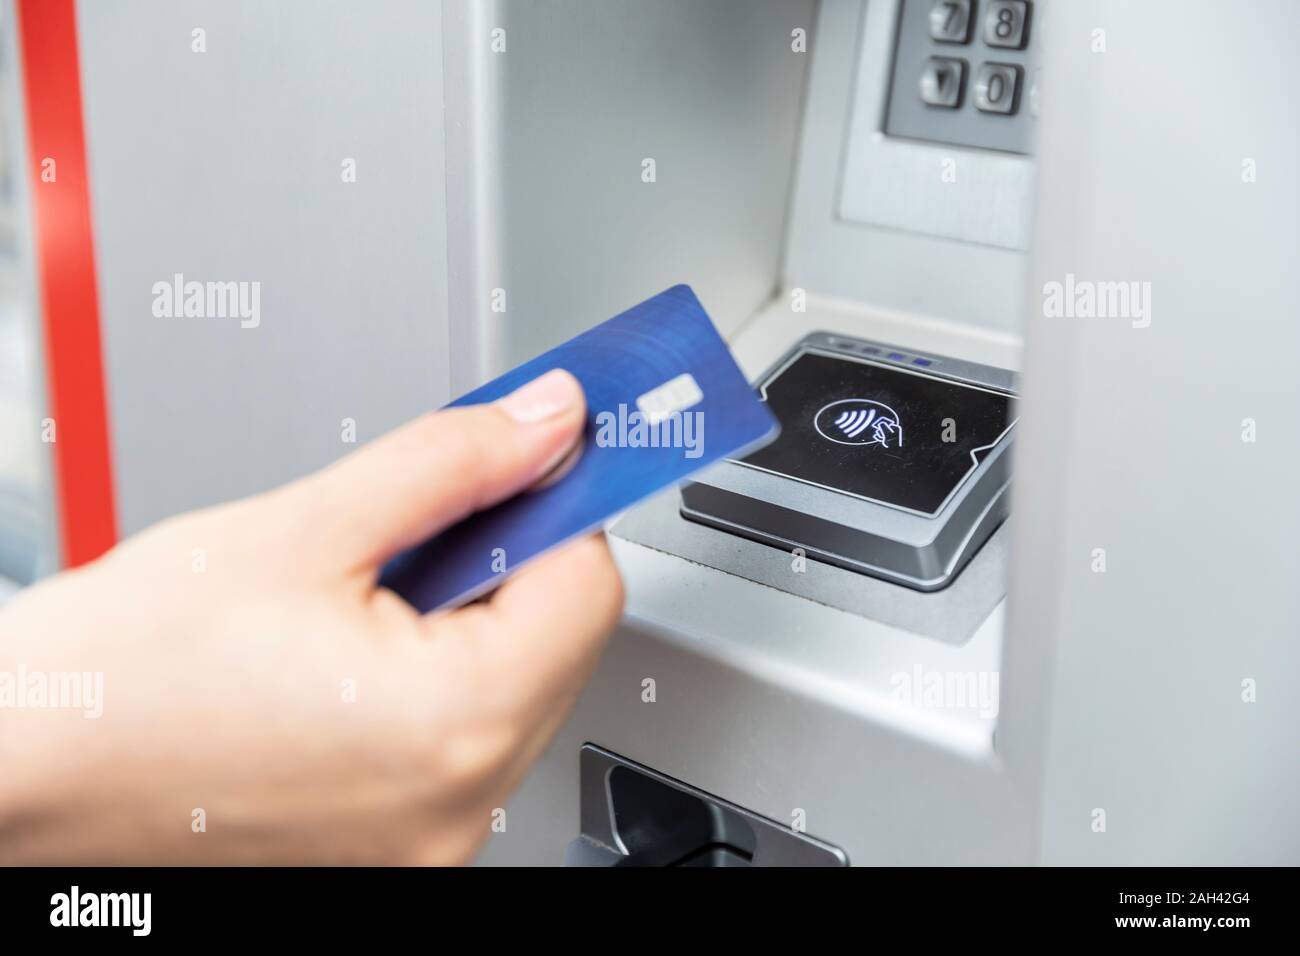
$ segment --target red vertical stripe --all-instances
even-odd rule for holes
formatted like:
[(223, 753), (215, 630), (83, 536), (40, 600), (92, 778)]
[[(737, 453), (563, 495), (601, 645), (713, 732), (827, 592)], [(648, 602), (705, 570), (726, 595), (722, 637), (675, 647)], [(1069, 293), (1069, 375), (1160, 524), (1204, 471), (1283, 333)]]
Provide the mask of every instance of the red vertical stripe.
[[(52, 446), (63, 561), (68, 567), (87, 562), (113, 546), (117, 536), (84, 133), (76, 29), (75, 0), (18, 0), (17, 6), (29, 140), (29, 163), (39, 281), (43, 305), (44, 339), (51, 414), (54, 419), (56, 440)], [(48, 160), (53, 160), (55, 180), (49, 183), (41, 178)]]

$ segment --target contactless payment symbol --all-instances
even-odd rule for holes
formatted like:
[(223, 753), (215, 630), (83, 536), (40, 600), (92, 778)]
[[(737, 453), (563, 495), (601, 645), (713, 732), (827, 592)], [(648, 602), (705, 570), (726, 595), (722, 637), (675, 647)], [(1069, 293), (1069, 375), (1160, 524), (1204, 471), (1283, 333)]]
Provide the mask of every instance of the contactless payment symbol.
[(814, 420), (815, 429), (825, 438), (838, 444), (871, 446), (876, 445), (886, 448), (901, 447), (903, 443), (903, 431), (898, 415), (888, 406), (880, 402), (864, 399), (847, 399), (829, 403), (818, 412)]

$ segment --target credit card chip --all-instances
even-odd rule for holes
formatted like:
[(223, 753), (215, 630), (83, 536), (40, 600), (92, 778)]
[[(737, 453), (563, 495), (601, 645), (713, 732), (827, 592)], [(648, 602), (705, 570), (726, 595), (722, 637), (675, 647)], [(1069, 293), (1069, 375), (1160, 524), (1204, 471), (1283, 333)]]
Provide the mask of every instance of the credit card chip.
[(662, 385), (648, 391), (636, 399), (636, 406), (648, 424), (656, 424), (674, 414), (679, 413), (699, 403), (705, 397), (696, 380), (689, 372), (685, 372)]

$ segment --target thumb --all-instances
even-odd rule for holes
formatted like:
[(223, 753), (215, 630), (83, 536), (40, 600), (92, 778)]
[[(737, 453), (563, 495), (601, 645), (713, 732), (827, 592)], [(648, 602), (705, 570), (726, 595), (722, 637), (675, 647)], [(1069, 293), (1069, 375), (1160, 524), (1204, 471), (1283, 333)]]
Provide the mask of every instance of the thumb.
[(569, 372), (556, 368), (491, 404), (446, 409), (414, 420), (324, 469), (268, 495), (308, 551), (348, 571), (371, 571), (397, 552), (470, 515), (531, 486), (562, 462), (577, 442), (585, 423), (585, 399), (580, 384)]

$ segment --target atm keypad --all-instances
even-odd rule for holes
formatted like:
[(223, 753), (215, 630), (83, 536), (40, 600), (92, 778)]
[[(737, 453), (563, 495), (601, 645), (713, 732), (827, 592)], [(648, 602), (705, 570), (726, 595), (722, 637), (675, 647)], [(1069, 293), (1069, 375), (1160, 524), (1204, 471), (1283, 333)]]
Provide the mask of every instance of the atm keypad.
[(978, 110), (991, 113), (1011, 114), (1015, 112), (1019, 93), (1019, 68), (1011, 64), (985, 63), (980, 68), (974, 84), (974, 105)]
[(947, 2), (935, 3), (931, 8), (929, 14), (929, 35), (938, 42), (964, 44), (968, 41), (972, 16), (972, 0), (947, 0)]
[(965, 64), (960, 60), (932, 56), (928, 63), (920, 81), (921, 97), (928, 105), (950, 108), (959, 106), (964, 78)]
[(1034, 17), (1045, 0), (900, 0), (898, 29), (884, 132), (887, 136), (1022, 153), (1028, 152), (1034, 112), (1027, 107), (1037, 100), (1037, 88), (1024, 89), (1029, 81), (1036, 87), (1037, 69), (1033, 43)]
[(984, 20), (983, 39), (988, 46), (1015, 49), (1019, 49), (1024, 45), (1027, 19), (1027, 2), (1023, 0), (989, 0)]

